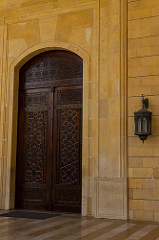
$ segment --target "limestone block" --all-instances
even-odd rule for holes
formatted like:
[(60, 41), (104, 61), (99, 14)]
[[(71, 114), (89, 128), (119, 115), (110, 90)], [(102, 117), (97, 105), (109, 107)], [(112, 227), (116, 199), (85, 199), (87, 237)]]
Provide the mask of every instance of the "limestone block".
[(128, 171), (128, 177), (133, 178), (152, 178), (153, 176), (153, 169), (151, 168), (129, 168)]
[(79, 46), (79, 45), (86, 51), (90, 54), (92, 59), (95, 57), (97, 51), (98, 45), (97, 47), (98, 37), (98, 28), (96, 27), (93, 27), (89, 28), (80, 28), (82, 29), (74, 28), (72, 30), (72, 34), (70, 36), (69, 41), (73, 42), (74, 43)]
[(93, 10), (91, 9), (87, 9), (89, 10), (84, 10), (73, 12), (61, 14), (58, 15), (58, 17), (56, 29), (56, 38), (59, 39), (69, 39), (72, 33), (72, 29), (75, 28), (88, 28), (93, 27)]
[(88, 122), (88, 136), (91, 138), (95, 138), (97, 134), (98, 130), (97, 126), (98, 124), (98, 119), (89, 119)]
[[(129, 86), (128, 91), (128, 96), (140, 96), (144, 93), (146, 95), (151, 95), (156, 92), (157, 89), (155, 88), (156, 89), (152, 89), (152, 86), (143, 86), (141, 85), (140, 87), (137, 85), (141, 83), (138, 83), (138, 77), (132, 78), (134, 77), (130, 78), (132, 77), (128, 78), (133, 80), (131, 81), (134, 81), (134, 86), (130, 87), (132, 86)], [(135, 82), (137, 82), (137, 84), (135, 87)]]
[(119, 93), (119, 87), (117, 83), (116, 79), (112, 79), (114, 80), (108, 80), (107, 83), (107, 87), (108, 95), (107, 93), (108, 98), (114, 98), (112, 99), (116, 98)]
[(43, 18), (42, 17), (39, 21), (40, 33), (42, 43), (43, 42), (47, 41), (51, 39), (55, 39), (56, 27), (57, 19), (57, 15), (55, 15), (55, 16)]
[[(154, 35), (159, 33), (158, 24), (158, 16), (149, 18), (137, 19), (134, 21), (129, 21), (128, 26), (128, 38), (133, 38), (149, 36)], [(135, 25), (138, 26), (135, 32)]]
[(97, 208), (97, 217), (104, 217), (125, 219), (126, 215), (125, 216), (127, 210), (125, 209), (124, 205), (126, 194), (124, 193), (125, 189), (125, 183), (124, 179), (120, 179), (98, 178), (96, 180), (96, 184)]
[(0, 1), (0, 7), (2, 8), (9, 7), (13, 8), (11, 7), (16, 7), (20, 6), (20, 1), (18, 0), (8, 0), (6, 1)]
[(15, 24), (11, 24), (8, 26), (8, 30), (9, 34), (8, 33), (9, 47), (9, 56), (12, 57), (19, 55), (22, 50), (24, 51), (26, 48), (34, 44), (38, 44), (36, 43), (40, 42), (40, 37), (39, 24), (38, 20), (33, 20), (29, 21)]
[(113, 117), (118, 117), (119, 119), (120, 115), (120, 100), (117, 98), (112, 98), (108, 99), (108, 115), (110, 118)]
[(49, 0), (20, 0), (21, 4), (21, 6), (24, 6), (33, 5), (39, 4), (42, 3), (40, 4), (45, 3), (49, 2)]
[(128, 80), (128, 93), (129, 97), (132, 96), (140, 96), (144, 93), (146, 95), (154, 95), (158, 94), (158, 88), (159, 84), (158, 80), (158, 76), (146, 76), (144, 77), (139, 77), (131, 78), (131, 76)]
[(9, 9), (4, 10), (3, 14), (4, 12), (4, 18), (8, 18), (20, 16), (21, 14), (21, 9), (19, 8), (13, 8)]
[[(112, 138), (105, 136), (107, 137), (100, 137), (99, 142), (100, 140), (99, 155), (99, 176), (102, 177), (119, 177), (120, 173), (120, 164), (119, 166), (120, 158), (120, 154), (119, 156), (120, 150), (120, 137), (110, 137)], [(116, 166), (115, 168), (113, 167)]]
[(40, 0), (38, 1), (28, 1), (24, 3), (21, 4), (21, 14), (24, 15), (31, 15), (32, 13), (35, 14), (35, 13), (38, 14), (40, 12), (44, 12), (48, 10), (49, 10), (49, 1), (47, 0)]
[(98, 85), (97, 81), (91, 81), (89, 84), (89, 100), (93, 100), (94, 98), (98, 98), (98, 90), (97, 92)]
[(152, 221), (153, 221), (153, 211), (139, 210), (132, 210), (132, 219), (135, 220)]
[(153, 200), (153, 190), (151, 189), (133, 189), (133, 199), (144, 200)]
[(147, 189), (145, 188), (150, 189), (155, 189), (159, 188), (159, 180), (157, 179), (143, 179), (143, 188)]
[(97, 2), (97, 0), (77, 0), (77, 6), (79, 4), (80, 5), (84, 4), (88, 4)]
[(128, 189), (128, 195), (129, 199), (133, 199), (133, 189)]
[(53, 8), (53, 10), (58, 8), (59, 9), (68, 9), (68, 8), (70, 9), (76, 7), (76, 0), (66, 0), (68, 1), (64, 0), (50, 0), (50, 8)]
[[(90, 157), (89, 157), (89, 176), (91, 177), (98, 176), (98, 166), (99, 164), (97, 156), (96, 158)], [(91, 188), (94, 187), (94, 179), (92, 182), (93, 186), (92, 184)], [(94, 190), (93, 192), (93, 197), (94, 195)]]
[(159, 158), (155, 158), (151, 157), (152, 158), (143, 158), (143, 167), (153, 167), (151, 168), (155, 167), (153, 168), (158, 167), (159, 167)]
[(101, 100), (100, 101), (100, 112), (99, 115), (100, 113), (100, 118), (107, 118), (108, 116), (108, 99), (103, 99)]
[[(100, 136), (102, 137), (109, 138), (111, 142), (111, 137), (112, 139), (114, 138), (115, 140), (115, 137), (119, 137), (120, 136), (120, 132), (119, 119), (117, 118), (101, 118), (100, 121)], [(107, 144), (105, 141), (105, 145)]]
[(146, 6), (143, 1), (142, 5), (141, 2), (137, 1), (133, 1), (135, 2), (130, 2), (128, 5), (128, 18), (129, 20), (141, 18), (148, 17), (152, 16), (151, 15), (151, 10), (150, 6)]
[(88, 206), (87, 211), (88, 217), (90, 215), (91, 217), (92, 213), (92, 199), (93, 198), (89, 197), (87, 199), (87, 204)]
[[(149, 157), (153, 155), (153, 148), (151, 147), (145, 147), (147, 146), (143, 147), (132, 147), (130, 146), (128, 151), (129, 151), (128, 153), (130, 157), (145, 157), (145, 156)], [(142, 141), (140, 140), (138, 139), (138, 141)]]
[(129, 189), (134, 188), (135, 189), (139, 189), (143, 188), (143, 180), (141, 179), (133, 179), (129, 178), (128, 183), (128, 185)]
[[(109, 14), (109, 10), (108, 6), (104, 7), (103, 5), (100, 10), (100, 23), (101, 25), (105, 25), (111, 22), (110, 21), (109, 15), (110, 13)], [(101, 33), (102, 35), (102, 32)]]
[(138, 210), (136, 209), (140, 210), (144, 209), (144, 200), (129, 200), (129, 209), (134, 210)]
[(153, 147), (153, 149), (152, 156), (155, 157), (159, 157), (159, 151), (158, 147)]
[(150, 210), (157, 211), (158, 213), (159, 209), (159, 201), (146, 201), (148, 200), (144, 201), (144, 209), (146, 210)]
[[(9, 43), (9, 57), (13, 57), (20, 54), (21, 53), (26, 49), (27, 49), (27, 45), (25, 39), (13, 39), (15, 40), (10, 40)], [(17, 44), (18, 42), (18, 46)]]
[(89, 110), (89, 117), (92, 118), (98, 118), (98, 113), (99, 115), (98, 110), (98, 103), (95, 98), (95, 100), (90, 99), (92, 100), (89, 100), (89, 107), (90, 105)]
[(153, 192), (153, 199), (155, 200), (159, 200), (159, 190), (158, 189), (154, 189)]
[(142, 168), (143, 166), (143, 159), (138, 157), (134, 158), (129, 157), (128, 162), (128, 167), (131, 168)]
[(156, 178), (159, 179), (159, 168), (154, 168), (153, 171), (153, 176), (156, 180)]
[(0, 19), (3, 19), (4, 17), (4, 10), (0, 11)]
[(159, 212), (156, 212), (155, 210), (154, 215), (154, 221), (159, 222)]
[(97, 140), (98, 142), (97, 138), (93, 137), (95, 138), (89, 138), (89, 149), (90, 153), (89, 157), (97, 159), (98, 157), (98, 144)]

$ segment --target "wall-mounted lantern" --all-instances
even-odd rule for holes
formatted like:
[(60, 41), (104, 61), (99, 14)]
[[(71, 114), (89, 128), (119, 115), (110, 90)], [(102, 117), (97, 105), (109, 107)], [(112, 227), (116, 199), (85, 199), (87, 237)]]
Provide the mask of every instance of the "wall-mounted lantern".
[(149, 100), (148, 98), (144, 98), (144, 96), (142, 93), (142, 109), (136, 112), (134, 112), (135, 128), (135, 132), (134, 134), (139, 136), (139, 137), (143, 142), (146, 140), (147, 136), (151, 135), (151, 120), (152, 112), (148, 111), (147, 109), (149, 104)]

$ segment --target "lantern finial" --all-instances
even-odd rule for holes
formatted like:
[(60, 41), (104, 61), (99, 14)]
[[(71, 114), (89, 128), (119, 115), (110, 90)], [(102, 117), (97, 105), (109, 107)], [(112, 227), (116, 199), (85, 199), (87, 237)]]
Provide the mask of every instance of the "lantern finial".
[(142, 107), (143, 109), (147, 109), (149, 104), (149, 102), (148, 98), (146, 98), (145, 99), (144, 94), (142, 94), (142, 105), (143, 103)]

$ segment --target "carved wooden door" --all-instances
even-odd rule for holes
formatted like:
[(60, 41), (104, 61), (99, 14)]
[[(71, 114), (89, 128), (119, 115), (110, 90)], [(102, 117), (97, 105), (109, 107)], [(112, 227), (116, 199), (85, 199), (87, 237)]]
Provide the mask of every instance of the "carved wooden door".
[(30, 209), (51, 209), (51, 201), (49, 192), (51, 188), (50, 173), (50, 163), (49, 159), (50, 151), (48, 144), (51, 139), (49, 130), (50, 126), (51, 106), (50, 107), (51, 101), (52, 93), (47, 90), (36, 89), (36, 91), (29, 90), (21, 91), (20, 96), (19, 127), (18, 157), (17, 172), (17, 180), (16, 207)]
[(18, 138), (17, 161), (16, 190), (15, 207), (20, 208), (71, 211), (80, 212), (81, 208), (82, 160), (82, 84), (83, 68), (82, 59), (72, 53), (64, 51), (50, 51), (36, 56), (23, 66), (20, 71), (19, 111)]
[(55, 210), (72, 211), (80, 212), (81, 208), (81, 193), (82, 165), (81, 167), (82, 161), (82, 87), (72, 87), (59, 87), (55, 89), (54, 114), (54, 159), (56, 159), (54, 167), (53, 182), (52, 189), (53, 187), (53, 196), (52, 194), (53, 205)]

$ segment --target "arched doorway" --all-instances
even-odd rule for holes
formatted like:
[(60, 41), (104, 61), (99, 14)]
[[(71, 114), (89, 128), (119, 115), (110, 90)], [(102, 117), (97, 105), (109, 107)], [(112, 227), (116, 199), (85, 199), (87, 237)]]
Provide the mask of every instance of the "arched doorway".
[(15, 208), (37, 209), (56, 210), (81, 212), (81, 195), (82, 173), (82, 114), (83, 72), (83, 63), (81, 58), (75, 54), (67, 51), (58, 50), (60, 51), (49, 51), (41, 54), (33, 58), (20, 69), (19, 107), (18, 139), (17, 160), (16, 187)]

